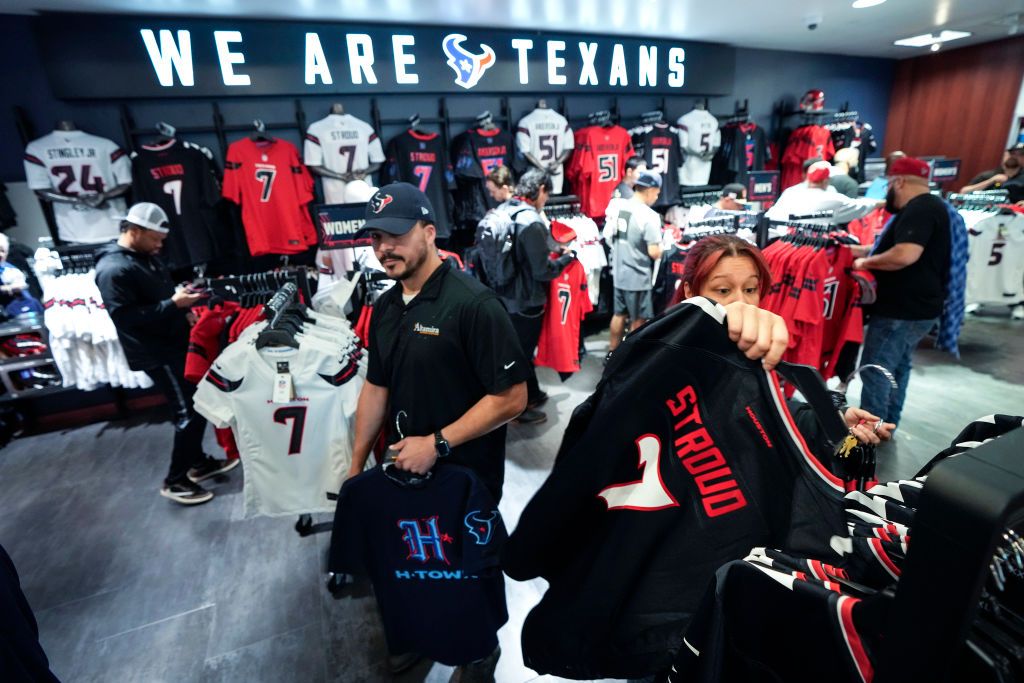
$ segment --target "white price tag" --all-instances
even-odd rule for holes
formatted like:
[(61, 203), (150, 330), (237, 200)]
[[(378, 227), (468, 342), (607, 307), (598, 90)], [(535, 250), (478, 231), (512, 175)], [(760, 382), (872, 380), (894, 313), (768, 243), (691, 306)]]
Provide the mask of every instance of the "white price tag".
[(277, 362), (277, 372), (275, 375), (272, 402), (277, 404), (293, 402), (294, 394), (293, 385), (287, 362)]

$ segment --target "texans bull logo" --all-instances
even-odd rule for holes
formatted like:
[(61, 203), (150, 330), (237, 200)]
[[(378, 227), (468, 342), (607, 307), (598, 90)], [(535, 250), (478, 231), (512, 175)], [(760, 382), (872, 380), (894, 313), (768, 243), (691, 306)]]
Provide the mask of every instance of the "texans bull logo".
[(471, 53), (462, 47), (462, 43), (467, 40), (467, 36), (460, 34), (449, 34), (443, 40), (443, 49), (448, 58), (447, 63), (456, 73), (455, 83), (464, 88), (469, 89), (475, 86), (488, 68), (495, 64), (495, 54), (492, 48), (485, 44), (480, 43), (483, 53), (478, 55)]
[(393, 201), (393, 197), (388, 194), (377, 194), (372, 197), (369, 203), (372, 211), (376, 214), (378, 214), (389, 204)]
[(464, 522), (469, 532), (475, 539), (477, 545), (487, 545), (492, 538), (494, 527), (494, 523), (499, 517), (499, 513), (496, 509), (487, 512), (477, 511), (470, 512), (465, 518)]

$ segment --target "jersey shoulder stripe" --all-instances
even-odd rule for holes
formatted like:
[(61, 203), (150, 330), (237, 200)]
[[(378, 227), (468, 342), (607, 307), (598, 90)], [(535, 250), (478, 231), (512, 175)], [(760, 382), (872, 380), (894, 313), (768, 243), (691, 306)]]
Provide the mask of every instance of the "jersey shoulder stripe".
[(31, 154), (24, 154), (24, 160), (27, 162), (39, 165), (45, 167), (45, 165), (43, 161), (37, 157)]
[(205, 379), (219, 390), (226, 393), (232, 392), (238, 389), (242, 385), (242, 380), (229, 380), (217, 372), (214, 368), (210, 368)]

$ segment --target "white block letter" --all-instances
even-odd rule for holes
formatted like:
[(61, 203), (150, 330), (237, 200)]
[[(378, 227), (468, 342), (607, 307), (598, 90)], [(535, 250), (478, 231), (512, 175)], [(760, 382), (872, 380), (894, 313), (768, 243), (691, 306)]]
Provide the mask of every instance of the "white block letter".
[(625, 59), (623, 45), (616, 43), (613, 48), (613, 52), (609, 80), (609, 85), (615, 85), (628, 86), (628, 74)]
[(346, 34), (352, 84), (361, 84), (364, 76), (368, 84), (377, 84), (377, 79), (373, 69), (374, 58), (372, 40), (368, 34)]
[(322, 83), (330, 85), (333, 81), (329, 67), (318, 34), (314, 32), (308, 32), (306, 36), (305, 81), (306, 85), (314, 85), (318, 75), (321, 79)]
[(655, 46), (650, 47), (643, 45), (639, 47), (639, 86), (657, 86), (658, 69), (657, 58), (658, 48)]
[(550, 85), (565, 85), (567, 81), (566, 76), (558, 71), (564, 67), (566, 63), (565, 58), (560, 55), (566, 49), (566, 43), (563, 41), (547, 41), (547, 48), (548, 70), (548, 80)]
[(582, 66), (579, 81), (579, 85), (589, 84), (595, 86), (599, 84), (596, 71), (595, 63), (598, 44), (594, 43), (578, 42), (582, 60)]
[(678, 47), (674, 47), (669, 50), (669, 68), (668, 83), (670, 87), (683, 87), (685, 80), (685, 67), (684, 63), (685, 57), (685, 52), (683, 48)]
[(392, 35), (393, 49), (393, 59), (395, 67), (395, 72), (396, 82), (400, 84), (419, 84), (419, 79), (418, 74), (408, 72), (407, 68), (415, 65), (415, 56), (405, 52), (406, 48), (415, 46), (415, 37), (411, 35)]
[(248, 74), (235, 74), (233, 65), (246, 63), (244, 54), (231, 51), (229, 43), (239, 43), (243, 40), (240, 31), (215, 31), (214, 36), (223, 79), (226, 86), (247, 86), (252, 83)]
[(187, 29), (177, 31), (178, 44), (175, 44), (171, 31), (164, 29), (160, 30), (160, 42), (158, 46), (154, 32), (150, 29), (142, 29), (140, 32), (157, 76), (159, 83), (163, 86), (168, 87), (173, 86), (173, 72), (177, 72), (180, 83), (184, 86), (194, 86), (194, 77), (190, 33)]
[(529, 84), (528, 55), (529, 50), (533, 48), (533, 40), (529, 39), (513, 39), (510, 44), (518, 53), (519, 76), (520, 84)]

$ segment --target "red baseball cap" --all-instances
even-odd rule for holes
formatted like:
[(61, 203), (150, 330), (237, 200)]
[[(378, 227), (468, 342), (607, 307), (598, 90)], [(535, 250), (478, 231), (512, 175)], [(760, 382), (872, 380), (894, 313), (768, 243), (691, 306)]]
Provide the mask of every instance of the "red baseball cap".
[(890, 165), (889, 176), (898, 176), (903, 175), (920, 177), (928, 180), (930, 176), (930, 168), (927, 163), (919, 159), (911, 157), (903, 157), (896, 160)]
[(807, 181), (815, 183), (819, 183), (830, 178), (830, 163), (823, 161), (814, 162), (808, 169), (807, 174)]
[(556, 220), (551, 223), (551, 233), (556, 242), (563, 244), (573, 241), (577, 236), (576, 232), (569, 226), (559, 221)]

